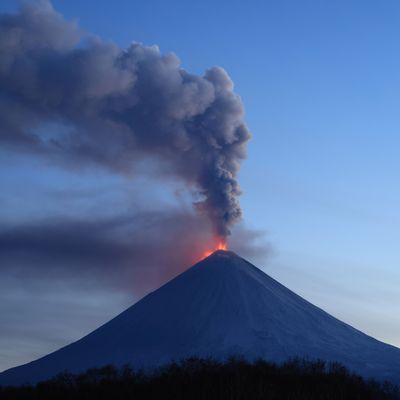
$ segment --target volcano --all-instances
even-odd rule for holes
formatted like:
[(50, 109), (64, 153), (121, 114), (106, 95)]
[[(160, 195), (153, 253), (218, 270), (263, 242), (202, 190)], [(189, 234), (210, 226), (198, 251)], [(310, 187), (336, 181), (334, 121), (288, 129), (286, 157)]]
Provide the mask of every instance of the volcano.
[(294, 293), (236, 254), (229, 251), (217, 251), (148, 295), (113, 319), (78, 341), (35, 361), (0, 373), (0, 385), (17, 385), (36, 382), (49, 378), (62, 371), (80, 372), (89, 368), (112, 364), (119, 366), (127, 364), (137, 368), (151, 369), (169, 362), (191, 356), (210, 357), (223, 360), (232, 355), (239, 355), (251, 360), (261, 358), (279, 363), (295, 356), (328, 361), (337, 361), (363, 376), (400, 383), (400, 349), (377, 340), (338, 320)]

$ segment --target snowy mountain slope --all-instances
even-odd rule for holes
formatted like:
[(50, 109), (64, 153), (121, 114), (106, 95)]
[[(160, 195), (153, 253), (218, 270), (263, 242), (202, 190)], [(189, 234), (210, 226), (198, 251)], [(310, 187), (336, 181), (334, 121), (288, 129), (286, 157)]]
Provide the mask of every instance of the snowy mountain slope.
[(235, 254), (227, 251), (217, 251), (168, 283), (145, 297), (112, 320), (78, 341), (35, 361), (0, 373), (0, 384), (18, 384), (42, 380), (64, 370), (76, 372), (92, 367), (110, 364), (122, 365), (129, 363), (136, 367), (150, 368), (170, 361), (193, 355), (220, 358), (238, 354), (250, 359), (259, 357), (279, 362), (294, 356), (338, 361), (365, 376), (390, 380), (400, 384), (400, 349), (378, 341), (329, 315), (289, 290), (257, 268)]

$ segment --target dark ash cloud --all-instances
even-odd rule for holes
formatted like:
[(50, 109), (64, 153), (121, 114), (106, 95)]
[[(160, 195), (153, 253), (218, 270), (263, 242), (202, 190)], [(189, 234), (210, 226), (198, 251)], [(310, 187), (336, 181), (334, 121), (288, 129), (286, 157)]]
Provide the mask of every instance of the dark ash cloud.
[[(201, 76), (191, 74), (181, 68), (179, 59), (173, 54), (161, 54), (157, 47), (134, 43), (125, 49), (82, 31), (76, 22), (67, 21), (45, 0), (26, 3), (16, 15), (0, 15), (0, 144), (2, 164), (27, 169), (27, 174), (16, 173), (16, 185), (3, 184), (0, 219), (0, 307), (1, 322), (0, 339), (5, 345), (0, 352), (0, 369), (29, 361), (84, 335), (142, 296), (175, 276), (200, 259), (205, 251), (215, 249), (215, 238), (226, 238), (232, 228), (234, 233), (229, 239), (232, 249), (250, 260), (264, 256), (265, 247), (257, 247), (258, 235), (235, 224), (240, 218), (238, 174), (250, 135), (244, 123), (244, 112), (240, 98), (234, 93), (232, 81), (221, 67), (211, 68)], [(178, 207), (172, 208), (163, 196), (164, 190), (149, 191), (146, 187), (154, 173), (163, 186), (183, 188), (194, 195), (195, 211), (177, 194)], [(128, 177), (124, 182), (94, 188), (88, 183), (99, 178), (84, 177), (78, 182), (62, 175), (71, 169), (78, 172), (94, 166), (103, 168), (101, 179)], [(46, 174), (42, 171), (58, 171), (54, 166), (65, 168), (63, 173)]]
[[(58, 218), (15, 226), (0, 230), (0, 272), (2, 276), (11, 276), (23, 278), (25, 282), (43, 277), (57, 281), (74, 278), (80, 281), (94, 280), (98, 284), (107, 287), (115, 287), (140, 295), (166, 282), (202, 258), (205, 249), (213, 249), (213, 242), (209, 234), (209, 224), (197, 214), (174, 209), (161, 211), (148, 211), (135, 214), (126, 214), (101, 220), (75, 220)], [(242, 228), (234, 235), (233, 250), (246, 257), (254, 258), (264, 254), (266, 247), (256, 247), (255, 233)]]
[(133, 173), (138, 162), (150, 157), (162, 161), (165, 173), (172, 174), (198, 191), (199, 199), (195, 204), (198, 210), (208, 216), (215, 236), (225, 238), (242, 215), (238, 199), (240, 192), (237, 176), (250, 135), (244, 123), (244, 114), (241, 99), (233, 92), (233, 83), (223, 69), (218, 67), (211, 68), (202, 76), (193, 75), (182, 69), (178, 57), (171, 53), (163, 55), (156, 46), (148, 47), (135, 43), (124, 49), (82, 32), (75, 22), (65, 21), (46, 0), (25, 5), (18, 14), (0, 16), (0, 144), (18, 151), (33, 153), (70, 167), (79, 168), (85, 165), (97, 164), (119, 173)]

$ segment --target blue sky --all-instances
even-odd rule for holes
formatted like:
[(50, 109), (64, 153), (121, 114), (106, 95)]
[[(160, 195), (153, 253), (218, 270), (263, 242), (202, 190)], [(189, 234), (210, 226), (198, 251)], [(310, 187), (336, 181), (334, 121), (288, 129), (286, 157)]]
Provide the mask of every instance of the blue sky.
[[(250, 1), (187, 2), (181, 1), (101, 1), (91, 2), (54, 0), (52, 5), (67, 19), (78, 19), (82, 28), (125, 47), (132, 41), (158, 45), (162, 52), (175, 52), (188, 71), (200, 74), (215, 64), (227, 70), (244, 102), (247, 123), (253, 136), (248, 149), (248, 157), (241, 169), (242, 205), (247, 226), (266, 233), (266, 239), (273, 249), (272, 254), (257, 262), (265, 271), (302, 296), (346, 322), (382, 340), (400, 346), (400, 317), (398, 311), (400, 300), (400, 255), (398, 243), (400, 191), (398, 183), (400, 167), (398, 152), (400, 144), (400, 120), (398, 110), (400, 102), (400, 58), (398, 48), (400, 36), (400, 3), (396, 1)], [(66, 209), (73, 215), (88, 213), (94, 207), (86, 197), (61, 205), (46, 196), (47, 190), (88, 187), (103, 193), (105, 187), (120, 187), (122, 178), (89, 173), (83, 176), (31, 163), (25, 159), (9, 163), (4, 155), (0, 176), (8, 191), (0, 197), (2, 205), (1, 221), (15, 220), (29, 214), (39, 215), (43, 208), (59, 213)], [(110, 297), (109, 307), (101, 314), (69, 331), (51, 346), (38, 339), (21, 354), (9, 354), (6, 367), (46, 352), (87, 332), (131, 302), (131, 297), (107, 292), (99, 295), (96, 287), (96, 298)], [(15, 1), (2, 0), (0, 11), (16, 10)], [(125, 193), (116, 188), (111, 201), (123, 203)], [(94, 308), (86, 296), (81, 296), (81, 306), (89, 312)], [(98, 213), (107, 208), (108, 196), (102, 195)], [(35, 291), (38, 308), (46, 301)], [(25, 200), (20, 192), (33, 196), (34, 201)], [(49, 311), (46, 324), (50, 324), (54, 315)], [(5, 295), (9, 305), (16, 300)], [(74, 315), (65, 320), (70, 324)]]

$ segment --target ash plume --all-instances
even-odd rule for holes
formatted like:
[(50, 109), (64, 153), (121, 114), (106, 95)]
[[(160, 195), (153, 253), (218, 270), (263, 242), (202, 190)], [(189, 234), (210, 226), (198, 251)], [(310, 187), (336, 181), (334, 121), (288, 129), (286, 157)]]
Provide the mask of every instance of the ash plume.
[[(104, 287), (117, 289), (138, 295), (143, 295), (171, 279), (204, 257), (204, 245), (213, 248), (208, 234), (209, 224), (201, 216), (190, 211), (174, 208), (167, 208), (163, 210), (132, 211), (107, 217), (92, 216), (85, 219), (58, 216), (8, 226), (0, 225), (0, 275), (2, 279), (12, 278), (17, 280), (19, 287), (22, 281), (26, 287), (32, 286), (32, 282), (57, 278), (61, 281), (75, 279), (82, 283), (94, 281), (92, 276), (96, 276), (96, 283)], [(244, 226), (235, 227), (235, 233), (232, 243), (232, 249), (251, 259), (263, 259), (270, 252), (266, 246), (257, 246), (257, 241), (264, 239), (259, 233), (247, 230)]]
[(207, 70), (203, 76), (193, 75), (181, 68), (179, 59), (174, 53), (162, 54), (156, 46), (148, 47), (135, 42), (125, 49), (81, 31), (76, 23), (64, 20), (46, 0), (24, 5), (17, 14), (0, 16), (0, 146), (24, 152), (34, 153), (51, 161), (73, 168), (96, 164), (119, 173), (130, 174), (151, 160), (159, 165), (159, 172), (174, 176), (196, 190), (198, 198), (195, 202), (196, 209), (208, 216), (212, 224), (215, 236), (225, 238), (229, 235), (231, 226), (241, 218), (241, 211), (238, 199), (240, 192), (237, 176), (250, 134), (244, 122), (244, 112), (240, 98), (233, 92), (233, 83), (222, 68), (216, 67)]

